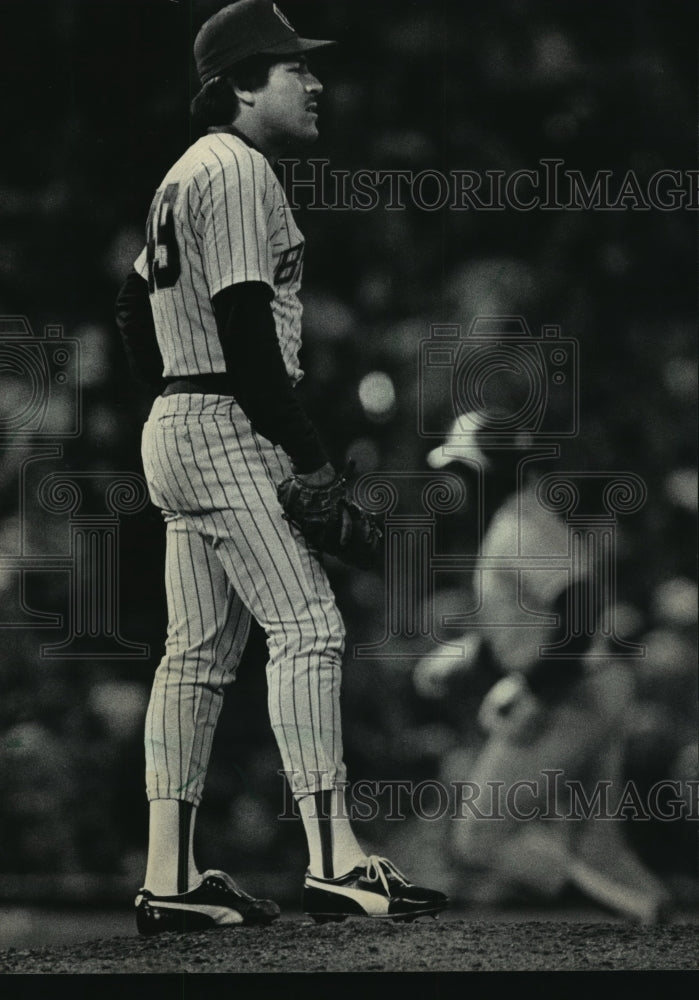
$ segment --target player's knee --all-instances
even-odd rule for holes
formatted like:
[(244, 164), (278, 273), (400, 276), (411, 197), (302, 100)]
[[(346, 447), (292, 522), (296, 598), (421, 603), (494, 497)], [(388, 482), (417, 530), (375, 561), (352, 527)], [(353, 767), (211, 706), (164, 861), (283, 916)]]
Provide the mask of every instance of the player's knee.
[(296, 652), (298, 656), (304, 659), (312, 659), (325, 660), (329, 662), (340, 662), (343, 654), (345, 645), (344, 638), (344, 632), (334, 632), (328, 629), (320, 629), (304, 637), (298, 645)]
[(218, 694), (235, 679), (239, 658), (225, 657), (221, 650), (207, 649), (202, 646), (190, 649), (166, 652), (156, 671), (155, 680), (157, 689), (164, 691), (174, 689), (179, 697), (185, 691), (196, 689), (207, 689), (214, 694)]
[(282, 620), (270, 624), (266, 629), (272, 658), (314, 657), (327, 655), (340, 658), (344, 652), (346, 637), (346, 631), (342, 617), (336, 609), (319, 606), (315, 608), (310, 608), (291, 623)]

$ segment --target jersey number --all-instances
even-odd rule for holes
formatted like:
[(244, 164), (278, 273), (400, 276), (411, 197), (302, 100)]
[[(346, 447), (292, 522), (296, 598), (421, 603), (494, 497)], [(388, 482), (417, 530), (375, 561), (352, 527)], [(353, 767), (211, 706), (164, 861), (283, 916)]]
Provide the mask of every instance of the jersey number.
[(178, 192), (178, 184), (170, 184), (155, 198), (151, 206), (147, 222), (147, 250), (148, 284), (151, 293), (158, 289), (171, 288), (177, 281), (181, 272), (179, 249), (176, 240), (173, 211)]
[(300, 243), (295, 246), (283, 251), (280, 256), (275, 270), (274, 279), (275, 284), (280, 285), (289, 283), (295, 279), (298, 275), (303, 262), (304, 250), (304, 243)]

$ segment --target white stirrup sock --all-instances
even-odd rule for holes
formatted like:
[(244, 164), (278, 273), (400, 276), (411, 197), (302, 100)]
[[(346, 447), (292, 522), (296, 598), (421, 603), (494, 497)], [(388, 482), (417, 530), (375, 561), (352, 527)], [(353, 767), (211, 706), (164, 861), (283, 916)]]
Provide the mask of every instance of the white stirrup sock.
[(183, 893), (196, 886), (201, 879), (193, 857), (193, 839), (196, 809), (189, 803), (178, 800), (160, 799), (151, 801), (149, 805), (149, 833), (147, 866), (144, 887), (159, 896)]
[(366, 856), (356, 838), (352, 829), (346, 807), (344, 790), (334, 789), (315, 793), (300, 797), (297, 801), (307, 839), (309, 854), (309, 870), (311, 874), (325, 878), (333, 878), (344, 874), (363, 861)]

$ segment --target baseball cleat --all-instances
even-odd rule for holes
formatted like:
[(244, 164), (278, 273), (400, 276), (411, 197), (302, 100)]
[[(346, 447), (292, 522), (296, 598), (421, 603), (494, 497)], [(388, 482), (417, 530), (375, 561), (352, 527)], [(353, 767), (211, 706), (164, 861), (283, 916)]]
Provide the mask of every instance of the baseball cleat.
[(258, 900), (245, 893), (228, 874), (217, 870), (209, 870), (203, 873), (201, 884), (186, 893), (167, 896), (157, 896), (145, 889), (140, 889), (135, 901), (137, 930), (140, 934), (150, 936), (167, 930), (182, 933), (239, 925), (267, 925), (280, 916), (280, 909), (276, 903), (270, 900)]
[(344, 875), (333, 879), (322, 879), (307, 872), (302, 895), (302, 908), (305, 914), (319, 923), (341, 921), (350, 916), (365, 916), (375, 918), (390, 918), (396, 921), (409, 922), (423, 915), (435, 916), (448, 905), (448, 897), (439, 891), (415, 886), (388, 859), (373, 855)]

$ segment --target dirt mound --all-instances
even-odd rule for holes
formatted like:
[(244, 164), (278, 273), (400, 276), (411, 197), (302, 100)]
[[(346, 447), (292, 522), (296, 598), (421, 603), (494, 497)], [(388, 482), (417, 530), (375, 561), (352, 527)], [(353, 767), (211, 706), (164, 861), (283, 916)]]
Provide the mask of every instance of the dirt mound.
[(697, 929), (695, 923), (646, 926), (612, 922), (492, 921), (473, 919), (437, 920), (426, 919), (409, 924), (355, 920), (319, 926), (307, 920), (282, 920), (266, 928), (239, 928), (184, 935), (164, 934), (154, 938), (122, 937), (89, 941), (76, 945), (27, 950), (9, 949), (0, 953), (0, 974), (93, 974), (328, 973), (434, 973), (543, 971), (697, 970)]

